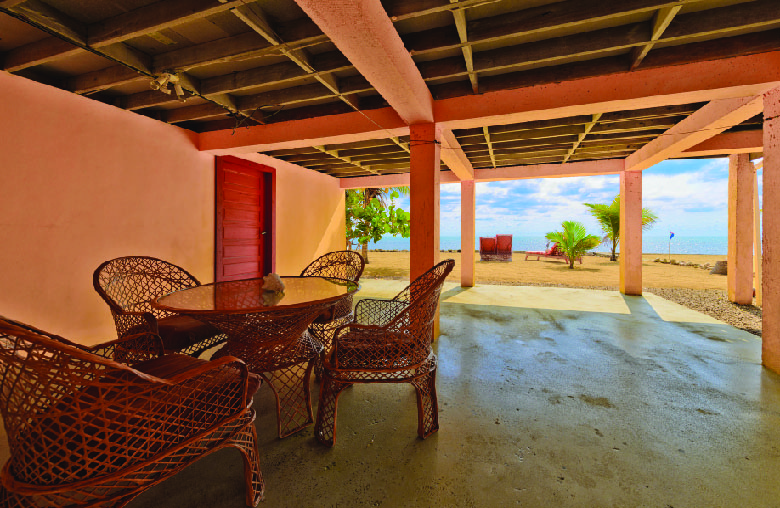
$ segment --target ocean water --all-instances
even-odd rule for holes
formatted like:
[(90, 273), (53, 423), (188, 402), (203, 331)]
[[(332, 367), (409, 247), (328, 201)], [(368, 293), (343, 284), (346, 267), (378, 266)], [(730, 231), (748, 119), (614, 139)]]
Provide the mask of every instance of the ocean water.
[[(727, 255), (727, 237), (709, 236), (688, 237), (677, 234), (671, 241), (671, 254), (694, 254)], [(525, 236), (513, 235), (513, 243), (512, 247), (514, 251), (545, 250), (548, 241), (542, 236)], [(378, 242), (369, 244), (369, 250), (409, 250), (410, 240), (398, 237), (385, 237)], [(668, 237), (643, 236), (643, 253), (668, 253), (670, 245)], [(440, 241), (440, 250), (460, 250), (460, 236), (441, 236)], [(611, 243), (598, 246), (592, 251), (609, 253), (611, 249)], [(477, 251), (479, 247), (479, 241), (477, 237), (475, 244)]]

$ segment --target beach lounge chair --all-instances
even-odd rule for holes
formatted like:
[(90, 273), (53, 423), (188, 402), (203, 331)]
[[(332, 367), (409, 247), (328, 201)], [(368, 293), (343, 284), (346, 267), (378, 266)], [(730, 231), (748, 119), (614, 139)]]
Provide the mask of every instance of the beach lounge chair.
[[(545, 251), (526, 251), (525, 261), (530, 257), (535, 256), (537, 261), (542, 257), (549, 258), (560, 259), (568, 263), (568, 258), (562, 251), (558, 249), (558, 243), (554, 243), (552, 246)], [(582, 265), (582, 258), (581, 256), (576, 259)]]
[(480, 261), (512, 261), (512, 235), (497, 235), (494, 237), (480, 237)]

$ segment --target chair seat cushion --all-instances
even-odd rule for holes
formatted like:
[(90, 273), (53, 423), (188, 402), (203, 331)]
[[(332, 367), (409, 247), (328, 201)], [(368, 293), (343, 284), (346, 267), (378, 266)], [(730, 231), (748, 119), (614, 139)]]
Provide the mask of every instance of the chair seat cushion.
[(158, 320), (159, 333), (162, 339), (166, 351), (181, 351), (192, 345), (200, 342), (220, 334), (219, 330), (211, 325), (190, 317), (181, 315), (175, 315), (162, 318)]

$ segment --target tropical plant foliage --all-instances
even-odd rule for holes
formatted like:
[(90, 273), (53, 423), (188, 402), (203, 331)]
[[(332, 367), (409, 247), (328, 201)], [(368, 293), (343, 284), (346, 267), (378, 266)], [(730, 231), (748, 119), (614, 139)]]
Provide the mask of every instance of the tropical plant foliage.
[(394, 199), (408, 193), (408, 188), (370, 188), (359, 190), (346, 190), (346, 229), (347, 245), (350, 250), (358, 245), (362, 246), (362, 254), (368, 264), (368, 254), (367, 245), (369, 241), (377, 242), (386, 234), (408, 238), (410, 234), (410, 228), (409, 224), (410, 214), (394, 205)]
[[(616, 261), (616, 251), (619, 243), (620, 225), (620, 195), (616, 196), (611, 204), (598, 204), (584, 203), (584, 205), (590, 209), (590, 213), (594, 216), (601, 226), (605, 236), (603, 242), (612, 241), (610, 261)], [(649, 229), (657, 221), (657, 217), (649, 208), (642, 208), (642, 226), (643, 230)]]
[(588, 234), (585, 227), (582, 223), (574, 221), (563, 221), (561, 225), (563, 230), (558, 232), (551, 232), (547, 233), (546, 238), (558, 244), (558, 249), (562, 251), (569, 261), (569, 268), (573, 269), (575, 260), (600, 244), (601, 240), (597, 236)]

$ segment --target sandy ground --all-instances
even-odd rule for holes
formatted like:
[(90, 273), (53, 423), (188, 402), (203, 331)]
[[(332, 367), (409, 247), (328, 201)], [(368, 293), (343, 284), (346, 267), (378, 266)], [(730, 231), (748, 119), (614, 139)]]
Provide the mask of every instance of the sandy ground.
[[(548, 284), (575, 287), (619, 287), (619, 263), (600, 256), (584, 256), (582, 264), (576, 263), (572, 271), (564, 261), (541, 258), (538, 262), (532, 258), (525, 262), (525, 253), (514, 252), (512, 262), (481, 262), (476, 253), (476, 283), (509, 284)], [(662, 254), (643, 254), (643, 287), (668, 287), (727, 290), (726, 276), (709, 274), (709, 270), (687, 266), (679, 266), (653, 262), (657, 258), (667, 258)], [(376, 278), (408, 278), (409, 252), (381, 252), (371, 251), (363, 277)], [(717, 261), (726, 260), (726, 255), (672, 255), (673, 259), (701, 264), (708, 263), (712, 265)], [(448, 280), (455, 282), (460, 281), (460, 252), (441, 252), (441, 259), (452, 258), (457, 262)]]

